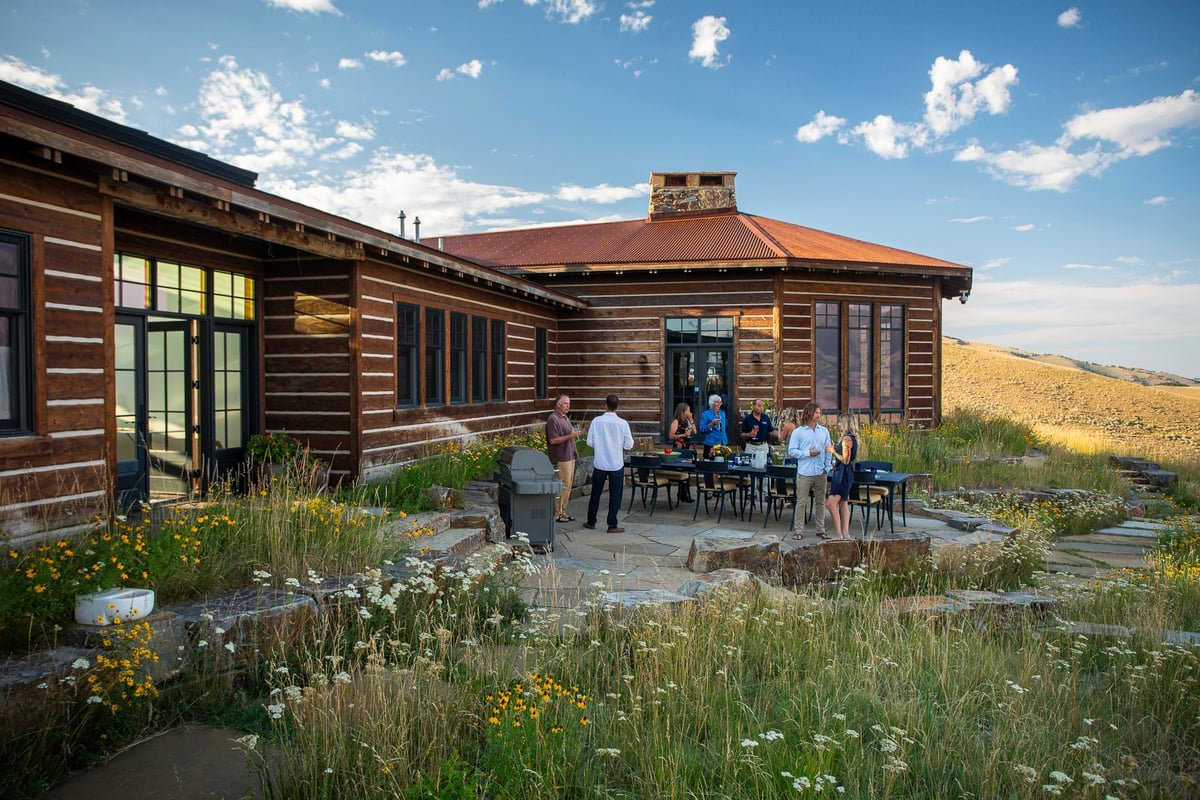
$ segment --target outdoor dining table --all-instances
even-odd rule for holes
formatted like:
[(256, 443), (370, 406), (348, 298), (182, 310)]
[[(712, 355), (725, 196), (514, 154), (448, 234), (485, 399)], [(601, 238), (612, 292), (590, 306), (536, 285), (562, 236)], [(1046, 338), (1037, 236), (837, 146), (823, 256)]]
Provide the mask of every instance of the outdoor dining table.
[[(757, 467), (747, 464), (729, 463), (728, 473), (739, 478), (748, 478), (748, 485), (741, 491), (739, 519), (746, 519), (746, 496), (750, 496), (750, 518), (752, 518), (753, 509), (758, 499), (756, 495), (760, 492), (766, 475), (766, 467)], [(695, 458), (679, 458), (668, 461), (662, 460), (660, 455), (661, 469), (687, 473), (695, 473)], [(630, 462), (626, 460), (625, 465), (629, 466)]]
[(856, 470), (854, 476), (854, 485), (877, 486), (886, 489), (888, 493), (886, 510), (891, 530), (894, 534), (894, 504), (896, 489), (899, 487), (902, 507), (902, 525), (907, 526), (906, 509), (907, 480), (911, 477), (910, 473), (887, 471), (864, 471)]

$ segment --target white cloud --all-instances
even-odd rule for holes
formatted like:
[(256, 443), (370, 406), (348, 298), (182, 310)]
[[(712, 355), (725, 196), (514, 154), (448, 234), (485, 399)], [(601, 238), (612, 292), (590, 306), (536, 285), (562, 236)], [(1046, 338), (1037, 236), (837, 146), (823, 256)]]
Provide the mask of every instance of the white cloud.
[(718, 69), (729, 63), (729, 55), (722, 60), (718, 60), (719, 52), (718, 45), (730, 37), (730, 31), (726, 24), (726, 18), (709, 15), (701, 18), (694, 22), (692, 27), (693, 41), (689, 54), (689, 59), (701, 61), (702, 66), (713, 69)]
[(1000, 281), (990, 279), (989, 273), (977, 274), (968, 304), (944, 303), (945, 335), (966, 339), (1009, 345), (1036, 352), (1052, 352), (1102, 363), (1118, 363), (1165, 370), (1200, 377), (1194, 346), (1200, 339), (1200, 316), (1194, 312), (1200, 305), (1200, 282), (1194, 274), (1175, 277), (1169, 292), (1164, 292), (1161, 282), (1143, 277), (1126, 284), (1092, 286), (1079, 282), (1079, 275), (1072, 280)]
[[(561, 22), (565, 24), (576, 24), (589, 18), (598, 11), (598, 4), (592, 0), (544, 0), (545, 5), (547, 18), (552, 18), (557, 15)], [(527, 6), (537, 6), (542, 0), (523, 0)]]
[(1173, 129), (1200, 126), (1200, 97), (1195, 90), (1188, 89), (1175, 97), (1158, 97), (1139, 105), (1097, 110), (1078, 115), (1064, 126), (1067, 134), (1073, 139), (1093, 138), (1110, 142), (1132, 155), (1146, 155), (1170, 144), (1163, 137)]
[(650, 189), (649, 184), (645, 183), (627, 187), (611, 186), (605, 182), (593, 187), (583, 187), (572, 184), (566, 184), (560, 187), (554, 196), (558, 199), (574, 202), (586, 202), (602, 204), (610, 204), (642, 196), (648, 196)]
[(343, 57), (339, 60), (338, 67), (339, 70), (359, 70), (363, 69), (363, 65), (360, 59)]
[(463, 64), (456, 68), (456, 72), (474, 79), (478, 79), (482, 71), (482, 63), (477, 59), (472, 60)]
[(1145, 205), (1155, 206), (1166, 205), (1172, 202), (1174, 198), (1160, 195), (1144, 200)]
[(165, 96), (169, 93), (164, 86), (160, 86), (156, 87), (155, 91), (155, 95), (160, 97)]
[(86, 85), (79, 89), (71, 90), (60, 76), (48, 73), (13, 56), (0, 56), (0, 79), (26, 89), (70, 104), (80, 109), (122, 124), (126, 123), (126, 112), (121, 101), (102, 89)]
[[(1131, 157), (1147, 155), (1172, 144), (1169, 136), (1175, 129), (1200, 127), (1200, 94), (1188, 88), (1177, 96), (1159, 97), (1138, 105), (1090, 111), (1076, 116), (1064, 125), (1064, 132), (1054, 144), (1046, 146), (1025, 142), (1019, 149), (993, 153), (974, 142), (956, 154), (955, 161), (982, 162), (992, 175), (1010, 184), (1032, 190), (1048, 189), (1066, 193), (1082, 174), (1097, 177), (1114, 164)], [(1071, 148), (1083, 139), (1096, 140), (1087, 150), (1074, 153)]]
[(359, 125), (345, 121), (339, 121), (336, 126), (336, 134), (344, 138), (360, 140), (372, 140), (376, 137), (373, 129), (369, 124)]
[(323, 78), (319, 81), (319, 85), (321, 88), (328, 89), (331, 87), (331, 81), (327, 78)]
[(981, 216), (963, 217), (950, 219), (949, 222), (953, 223), (970, 224), (990, 220), (990, 216), (982, 215)]
[(1026, 232), (1034, 230), (1036, 226), (1031, 223), (1020, 224), (1022, 225), (1013, 226), (1012, 230), (1020, 232)]
[(1003, 266), (1008, 263), (1011, 259), (1007, 257), (1002, 257), (989, 260), (976, 268), (976, 270), (984, 272), (993, 270)]
[[(218, 67), (202, 81), (197, 102), (201, 122), (194, 127), (181, 128), (179, 132), (186, 139), (179, 144), (197, 149), (245, 168), (258, 171), (289, 168), (337, 143), (336, 137), (319, 137), (309, 126), (308, 113), (300, 101), (285, 102), (279, 93), (273, 89), (266, 74), (248, 69), (240, 69), (233, 56), (223, 56), (218, 63)], [(198, 136), (188, 136), (193, 129)]]
[(503, 0), (478, 0), (478, 7), (481, 9), (485, 9), (498, 4)]
[[(359, 221), (382, 230), (398, 231), (397, 214), (403, 208), (410, 219), (420, 216), (427, 231), (445, 235), (465, 231), (488, 217), (544, 202), (549, 198), (543, 193), (525, 191), (516, 187), (469, 182), (461, 177), (451, 168), (438, 165), (431, 156), (420, 154), (399, 154), (380, 149), (363, 167), (338, 172), (335, 176), (307, 175), (302, 179), (269, 179), (261, 181), (265, 190), (280, 194), (299, 202)], [(522, 220), (514, 217), (514, 224), (523, 224)]]
[(968, 50), (961, 50), (957, 61), (938, 56), (930, 70), (931, 88), (925, 96), (925, 121), (936, 137), (941, 137), (971, 122), (978, 111), (985, 108), (992, 116), (1006, 112), (1012, 103), (1009, 87), (1017, 83), (1017, 69), (1010, 64), (995, 68), (979, 81), (971, 82), (982, 74), (985, 68)]
[(346, 160), (355, 157), (363, 151), (363, 146), (353, 141), (347, 143), (336, 150), (322, 154), (320, 158), (324, 161), (337, 161)]
[(832, 134), (844, 126), (847, 121), (843, 118), (826, 114), (823, 109), (818, 111), (813, 120), (797, 129), (795, 137), (799, 142), (812, 143)]
[(448, 68), (442, 68), (436, 76), (436, 80), (440, 82), (453, 79), (454, 75), (454, 72)]
[(374, 50), (366, 53), (365, 56), (369, 59), (376, 62), (386, 63), (396, 67), (402, 66), (406, 63), (406, 59), (402, 53), (398, 51), (390, 51)]
[(628, 31), (632, 31), (636, 33), (646, 30), (654, 17), (640, 10), (635, 12), (631, 15), (627, 14), (621, 14), (620, 19), (620, 31), (624, 32)]
[(897, 123), (890, 115), (878, 115), (870, 122), (861, 122), (850, 133), (862, 138), (867, 148), (884, 159), (905, 158), (908, 154), (910, 144), (923, 144), (925, 140), (920, 124)]
[(330, 0), (266, 0), (270, 6), (298, 12), (315, 14), (328, 13), (341, 16), (342, 12), (334, 6)]
[(1114, 270), (1114, 267), (1106, 265), (1096, 265), (1077, 263), (1069, 263), (1064, 265), (1063, 264), (1063, 269), (1074, 270), (1097, 271), (1110, 271)]
[(1134, 266), (1142, 266), (1146, 265), (1146, 262), (1143, 258), (1135, 256), (1118, 256), (1115, 260), (1120, 263), (1127, 264)]
[(1057, 23), (1060, 27), (1069, 29), (1076, 27), (1080, 24), (1082, 16), (1080, 10), (1076, 7), (1071, 7), (1057, 16)]

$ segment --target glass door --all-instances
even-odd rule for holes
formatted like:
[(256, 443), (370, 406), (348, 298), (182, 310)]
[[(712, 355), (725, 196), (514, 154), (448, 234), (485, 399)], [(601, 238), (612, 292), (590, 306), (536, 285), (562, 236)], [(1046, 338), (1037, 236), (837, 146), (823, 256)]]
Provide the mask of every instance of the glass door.
[(198, 455), (195, 439), (198, 429), (195, 418), (196, 404), (194, 395), (199, 386), (193, 371), (195, 331), (193, 321), (150, 317), (146, 325), (146, 437), (149, 460), (149, 494), (152, 502), (189, 496), (196, 487), (198, 472), (194, 457)]
[[(730, 394), (732, 357), (732, 347), (668, 347), (666, 361), (671, 371), (666, 382), (668, 400), (664, 430), (668, 430), (676, 407), (680, 403), (686, 403), (691, 406), (696, 422), (708, 407), (708, 397), (713, 394), (721, 395), (727, 403), (732, 402)], [(727, 431), (734, 423), (729, 418), (729, 409), (725, 408), (727, 419)]]
[(116, 471), (118, 502), (122, 509), (128, 510), (138, 503), (148, 501), (148, 457), (145, 434), (144, 365), (144, 318), (118, 316), (115, 323), (115, 422), (117, 458)]

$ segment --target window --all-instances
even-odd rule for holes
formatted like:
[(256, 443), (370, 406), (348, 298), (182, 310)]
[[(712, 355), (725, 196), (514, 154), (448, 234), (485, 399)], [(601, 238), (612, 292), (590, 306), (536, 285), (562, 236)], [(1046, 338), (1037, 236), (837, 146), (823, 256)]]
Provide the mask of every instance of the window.
[(149, 259), (125, 254), (115, 254), (114, 259), (115, 297), (116, 304), (125, 308), (146, 309), (151, 308), (150, 298), (151, 270)]
[(30, 239), (26, 234), (0, 230), (0, 434), (30, 431), (32, 427), (30, 361), (29, 345), (30, 341)]
[(205, 311), (205, 274), (203, 269), (166, 261), (157, 261), (156, 266), (156, 310), (193, 315), (203, 315)]
[(666, 344), (699, 344), (732, 345), (734, 337), (734, 317), (686, 317), (684, 318), (666, 318)]
[(880, 305), (880, 341), (879, 345), (880, 397), (880, 411), (901, 411), (904, 407), (904, 307), (900, 305)]
[(213, 316), (221, 318), (251, 320), (255, 318), (255, 293), (254, 280), (249, 277), (222, 271), (212, 271), (213, 295)]
[(486, 380), (487, 360), (487, 318), (475, 316), (471, 318), (471, 402), (476, 403), (486, 402), (488, 388)]
[(398, 302), (396, 338), (397, 349), (396, 360), (396, 406), (401, 407), (416, 407), (419, 403), (420, 358), (419, 353), (419, 307)]
[(536, 331), (535, 394), (536, 399), (545, 399), (547, 395), (547, 352), (548, 348), (547, 337), (547, 329), (538, 327)]
[(444, 404), (445, 356), (444, 311), (440, 309), (425, 308), (425, 402), (427, 406)]
[(455, 404), (462, 404), (466, 402), (467, 396), (467, 368), (468, 320), (467, 315), (460, 312), (450, 312), (450, 403)]
[(826, 413), (840, 411), (840, 333), (839, 304), (830, 302), (816, 302), (814, 306), (814, 338), (815, 360), (814, 390), (815, 400)]
[(853, 411), (871, 410), (873, 393), (872, 350), (872, 304), (850, 303), (848, 307), (848, 393), (849, 409)]
[[(114, 256), (114, 294), (116, 306), (127, 309), (147, 310), (192, 316), (211, 316), (216, 318), (236, 320), (255, 320), (256, 281), (253, 277), (245, 275), (117, 252)], [(212, 296), (211, 305), (209, 299), (210, 286)]]
[(499, 402), (505, 401), (505, 364), (506, 360), (505, 343), (505, 324), (503, 320), (491, 320), (491, 360), (492, 364), (491, 381), (491, 400)]

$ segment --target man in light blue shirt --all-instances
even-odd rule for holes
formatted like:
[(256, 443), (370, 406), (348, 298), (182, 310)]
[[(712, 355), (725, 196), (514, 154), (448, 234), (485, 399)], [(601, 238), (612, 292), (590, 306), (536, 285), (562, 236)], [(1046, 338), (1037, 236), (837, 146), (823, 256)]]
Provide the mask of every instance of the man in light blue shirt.
[[(813, 523), (819, 535), (825, 539), (825, 501), (827, 493), (827, 476), (830, 466), (830, 455), (825, 448), (833, 445), (828, 430), (817, 422), (822, 410), (816, 402), (808, 402), (803, 409), (800, 426), (793, 432), (788, 443), (788, 455), (797, 461), (797, 502), (806, 504), (810, 489), (815, 499), (813, 517)], [(792, 529), (793, 538), (802, 539), (802, 532)]]
[(593, 420), (587, 432), (587, 444), (594, 449), (592, 488), (585, 528), (595, 528), (597, 520), (601, 493), (607, 480), (610, 495), (607, 521), (609, 533), (622, 533), (624, 529), (618, 526), (617, 512), (621, 505), (624, 475), (624, 451), (634, 447), (629, 424), (615, 413), (619, 402), (617, 394), (609, 394), (606, 399), (607, 412)]

